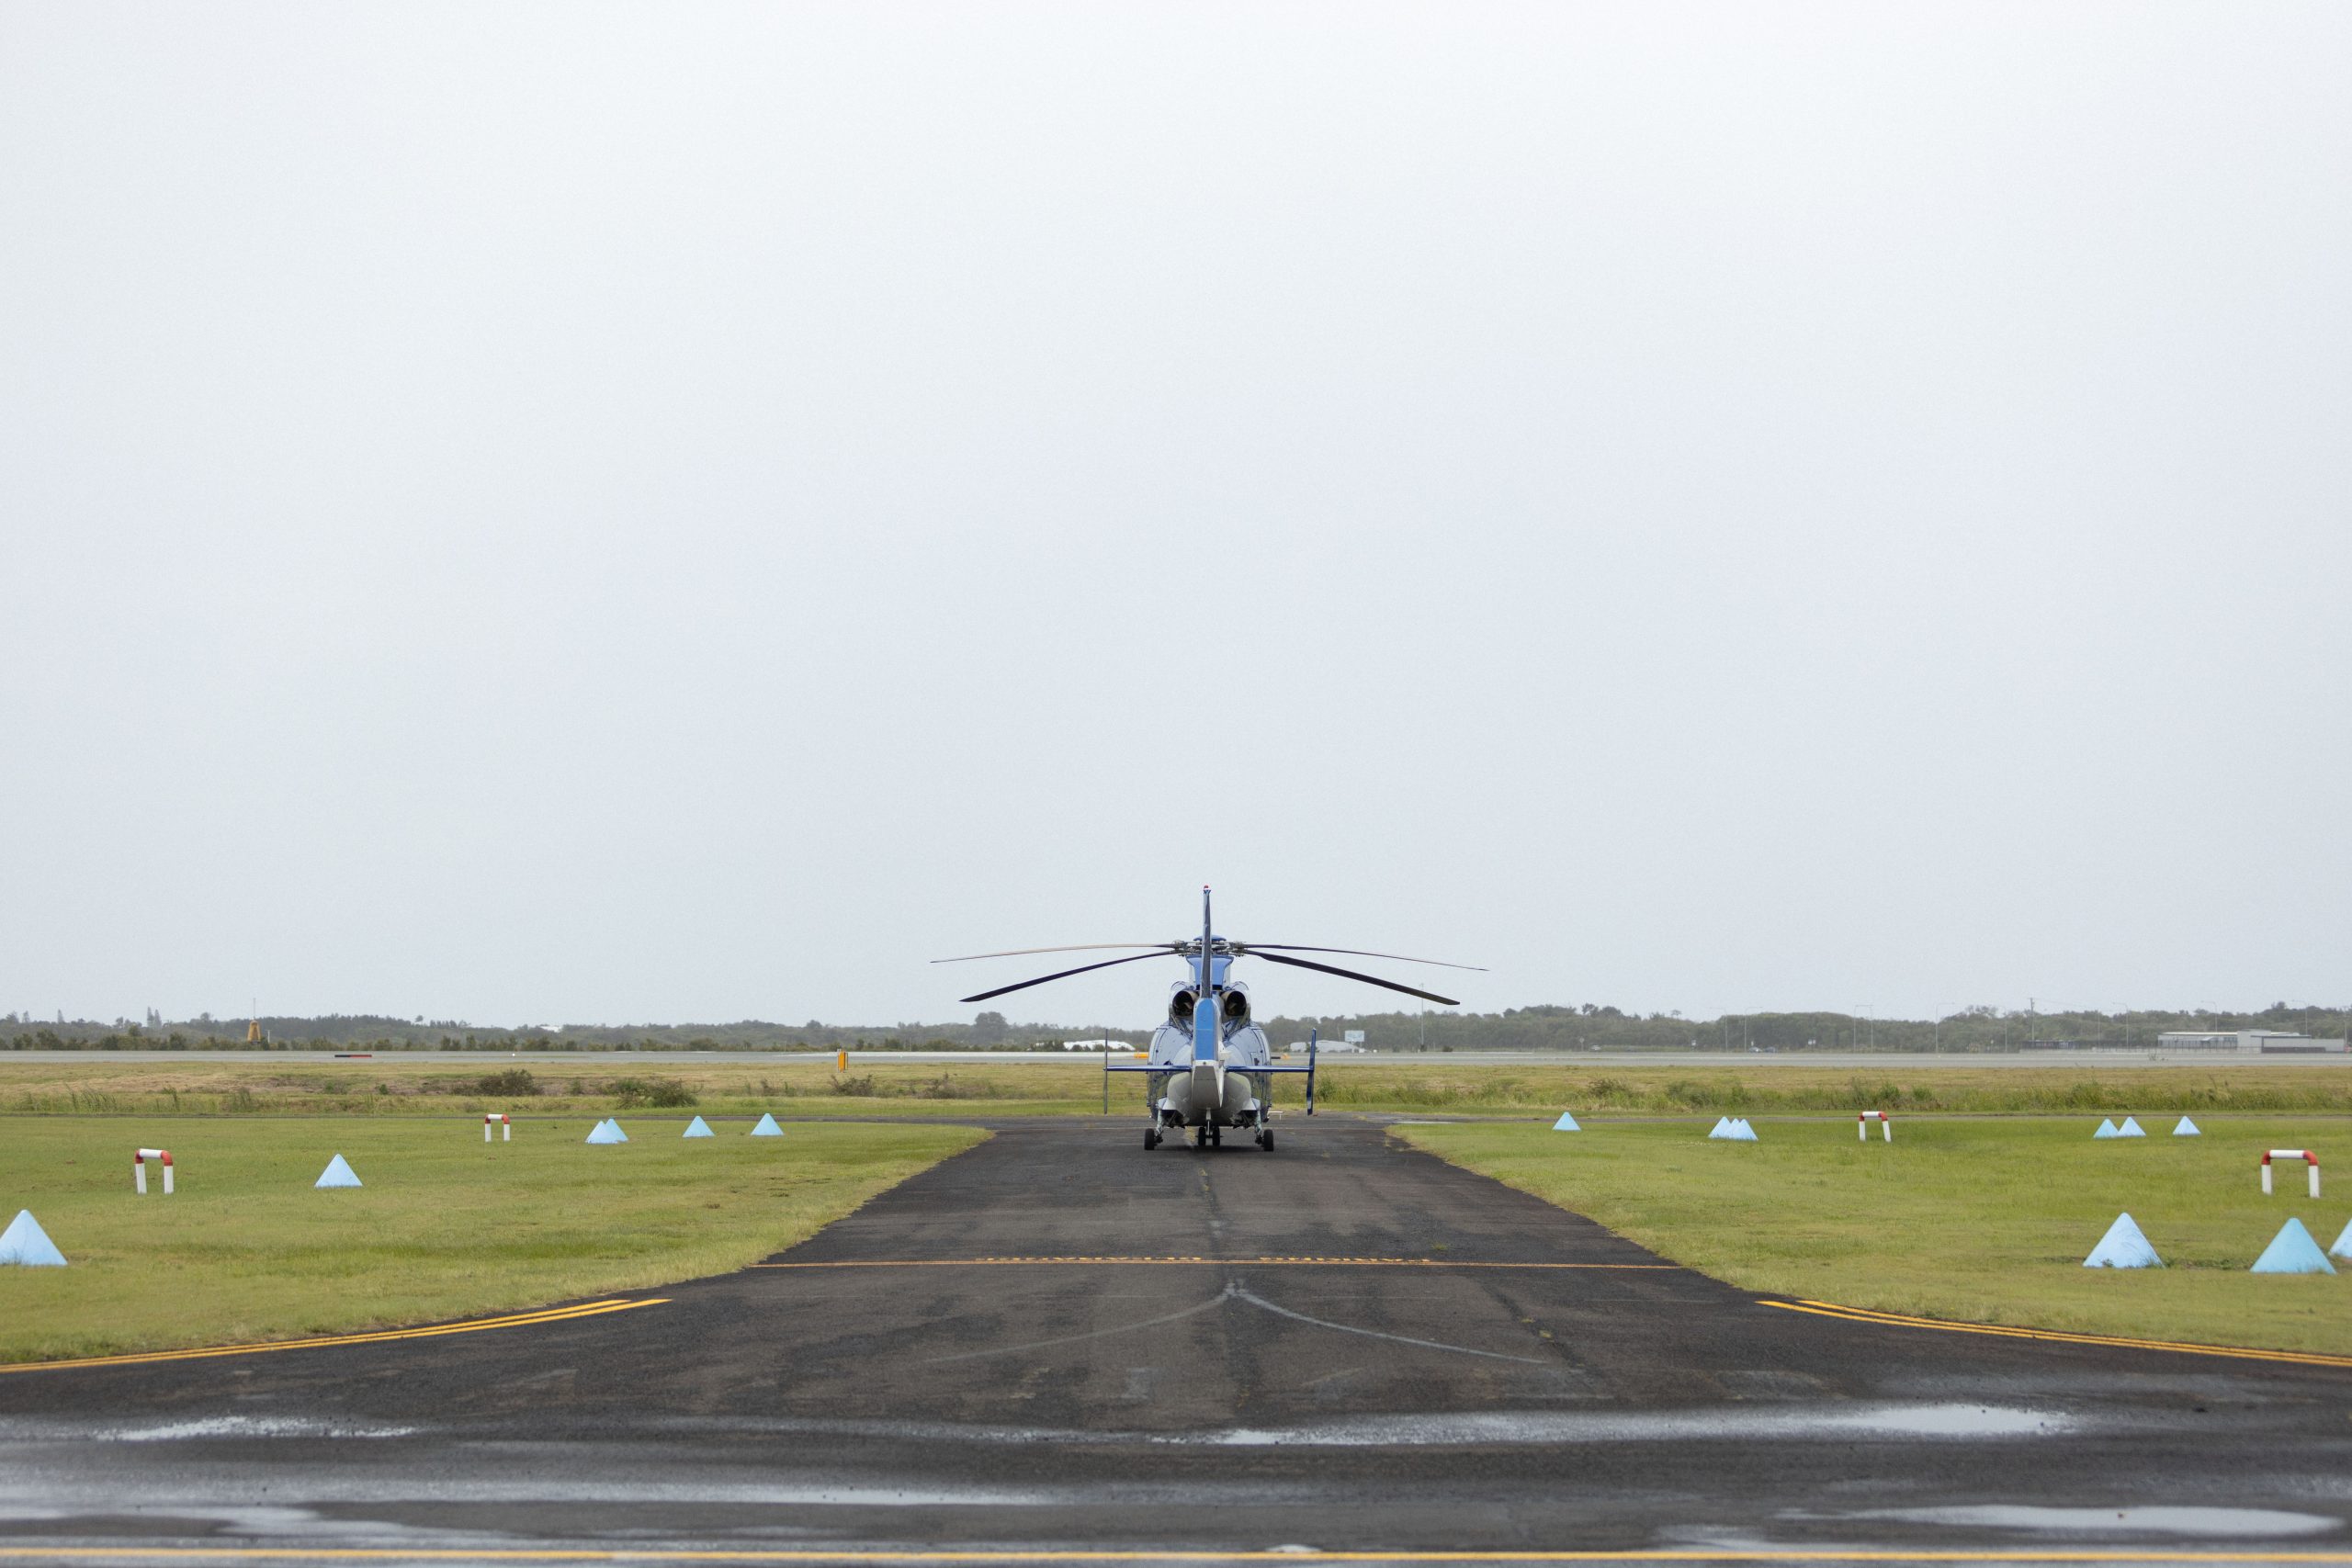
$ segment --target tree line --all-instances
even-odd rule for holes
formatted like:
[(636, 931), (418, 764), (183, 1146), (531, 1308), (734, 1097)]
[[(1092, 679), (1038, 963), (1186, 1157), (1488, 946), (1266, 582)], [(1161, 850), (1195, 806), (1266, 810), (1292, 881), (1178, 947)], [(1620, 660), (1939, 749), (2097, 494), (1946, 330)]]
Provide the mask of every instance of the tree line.
[[(1536, 1006), (1487, 1014), (1450, 1010), (1261, 1020), (1278, 1050), (1317, 1031), (1325, 1042), (1359, 1030), (1374, 1051), (1496, 1051), (1980, 1052), (2151, 1047), (2161, 1032), (2263, 1029), (2345, 1038), (2352, 1007), (2279, 1003), (2256, 1010), (2039, 1010), (1973, 1006), (1937, 1019), (1898, 1019), (1826, 1011), (1739, 1013), (1690, 1020), (1674, 1011), (1643, 1014), (1598, 1004)], [(1144, 1045), (1151, 1027), (1018, 1023), (991, 1010), (967, 1022), (831, 1025), (814, 1020), (796, 1025), (750, 1020), (722, 1024), (571, 1025), (500, 1028), (457, 1021), (370, 1015), (266, 1016), (257, 1020), (266, 1050), (556, 1052), (852, 1050), (979, 1050), (1051, 1046), (1080, 1039)], [(164, 1020), (151, 1010), (142, 1021), (37, 1021), (12, 1013), (0, 1018), (0, 1043), (12, 1050), (251, 1050), (246, 1020)]]

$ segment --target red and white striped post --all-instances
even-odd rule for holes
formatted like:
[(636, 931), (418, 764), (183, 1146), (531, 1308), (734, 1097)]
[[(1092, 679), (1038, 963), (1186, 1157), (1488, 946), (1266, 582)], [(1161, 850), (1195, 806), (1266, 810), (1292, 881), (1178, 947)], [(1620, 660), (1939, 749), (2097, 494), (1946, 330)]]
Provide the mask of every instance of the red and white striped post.
[(494, 1123), (501, 1127), (504, 1141), (511, 1141), (511, 1121), (505, 1113), (484, 1113), (484, 1140), (486, 1144), (492, 1142), (492, 1128)]
[(2315, 1152), (2301, 1149), (2272, 1149), (2263, 1152), (2260, 1162), (2261, 1190), (2267, 1196), (2273, 1192), (2271, 1166), (2274, 1158), (2301, 1158), (2308, 1163), (2309, 1196), (2315, 1201), (2321, 1196), (2321, 1186), (2319, 1162)]
[(1883, 1111), (1868, 1111), (1858, 1113), (1858, 1137), (1860, 1141), (1867, 1142), (1867, 1124), (1874, 1117), (1882, 1126), (1884, 1142), (1892, 1143), (1891, 1117)]
[(162, 1168), (162, 1192), (168, 1196), (174, 1192), (174, 1163), (171, 1152), (162, 1149), (141, 1148), (134, 1151), (134, 1183), (137, 1195), (145, 1195), (148, 1191), (145, 1162), (150, 1159), (159, 1160)]

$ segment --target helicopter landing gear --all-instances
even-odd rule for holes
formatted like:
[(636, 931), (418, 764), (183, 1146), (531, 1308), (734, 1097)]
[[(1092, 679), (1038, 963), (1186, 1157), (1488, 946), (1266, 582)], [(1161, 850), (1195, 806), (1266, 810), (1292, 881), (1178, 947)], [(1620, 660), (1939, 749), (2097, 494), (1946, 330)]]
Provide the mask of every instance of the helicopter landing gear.
[(1212, 1124), (1208, 1129), (1208, 1140), (1211, 1146), (1221, 1147), (1222, 1136), (1222, 1128)]
[(1274, 1146), (1274, 1138), (1273, 1130), (1268, 1125), (1261, 1124), (1255, 1138), (1257, 1145), (1261, 1150), (1271, 1152)]
[(1161, 1143), (1161, 1135), (1157, 1128), (1147, 1128), (1144, 1133), (1144, 1145), (1147, 1151), (1155, 1150)]

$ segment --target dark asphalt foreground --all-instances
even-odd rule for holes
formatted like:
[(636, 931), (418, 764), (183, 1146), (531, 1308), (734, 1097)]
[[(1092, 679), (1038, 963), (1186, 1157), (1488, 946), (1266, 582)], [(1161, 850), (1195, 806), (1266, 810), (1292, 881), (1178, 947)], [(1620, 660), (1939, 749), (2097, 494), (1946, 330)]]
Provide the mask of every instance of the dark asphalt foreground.
[[(1376, 1124), (1325, 1116), (1281, 1123), (1280, 1150), (1144, 1151), (1132, 1122), (1021, 1121), (763, 1268), (652, 1292), (663, 1303), (538, 1326), (231, 1358), (0, 1375), (0, 1549), (246, 1547), (399, 1552), (582, 1547), (858, 1551), (897, 1548), (1553, 1550), (2125, 1551), (2156, 1558), (2231, 1550), (2352, 1557), (2352, 1370), (1880, 1326), (1795, 1313), (1674, 1267), (1584, 1220), (1389, 1143)], [(1272, 1262), (1304, 1258), (1430, 1259), (1428, 1265)]]

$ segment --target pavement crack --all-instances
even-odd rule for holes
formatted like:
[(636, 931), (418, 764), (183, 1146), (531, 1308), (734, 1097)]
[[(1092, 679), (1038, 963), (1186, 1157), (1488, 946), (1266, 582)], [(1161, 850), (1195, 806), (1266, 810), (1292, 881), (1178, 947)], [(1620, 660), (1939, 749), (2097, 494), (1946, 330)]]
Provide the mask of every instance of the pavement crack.
[(1224, 1292), (1193, 1305), (1159, 1317), (1125, 1323), (1090, 1332), (929, 1359), (921, 1364), (935, 1365), (1042, 1348), (1114, 1336), (1179, 1321), (1223, 1304), (1236, 1293), (1236, 1287), (1228, 1284)]
[(1531, 1365), (1548, 1366), (1553, 1364), (1548, 1360), (1483, 1350), (1329, 1322), (1277, 1305), (1258, 1296), (1244, 1287), (1236, 1284), (1228, 1287), (1230, 1293), (1248, 1303), (1277, 1315), (1322, 1328), (1431, 1349)]

